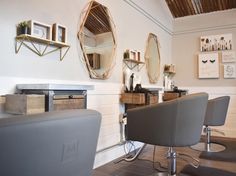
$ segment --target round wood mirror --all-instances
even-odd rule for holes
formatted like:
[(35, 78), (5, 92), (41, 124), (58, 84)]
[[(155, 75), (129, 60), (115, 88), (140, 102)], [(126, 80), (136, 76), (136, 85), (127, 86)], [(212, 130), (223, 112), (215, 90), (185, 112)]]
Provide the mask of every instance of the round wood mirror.
[(157, 37), (155, 34), (150, 33), (148, 37), (147, 44), (146, 43), (145, 58), (146, 66), (149, 79), (149, 82), (152, 83), (156, 83), (158, 81), (160, 74), (160, 56), (159, 45)]
[(83, 61), (85, 61), (86, 66), (89, 73), (90, 78), (97, 79), (105, 79), (109, 78), (111, 71), (115, 64), (115, 59), (116, 41), (114, 33), (114, 29), (115, 27), (108, 9), (104, 6), (95, 1), (90, 1), (82, 12), (81, 17), (81, 21), (80, 28), (78, 32), (78, 36), (83, 53)]

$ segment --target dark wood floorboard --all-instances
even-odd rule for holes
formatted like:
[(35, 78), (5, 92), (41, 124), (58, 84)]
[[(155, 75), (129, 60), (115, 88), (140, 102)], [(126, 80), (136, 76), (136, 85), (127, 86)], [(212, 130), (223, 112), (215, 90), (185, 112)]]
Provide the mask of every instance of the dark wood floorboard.
[[(140, 155), (135, 161), (131, 162), (122, 161), (117, 163), (116, 162), (120, 160), (118, 159), (100, 167), (94, 169), (92, 176), (146, 176), (151, 175), (151, 174), (156, 172), (154, 168), (153, 167), (152, 158), (153, 160), (153, 152), (154, 146), (150, 145), (147, 145)], [(232, 162), (213, 161), (213, 160), (200, 159), (200, 165), (205, 166), (221, 169), (225, 170), (236, 173), (236, 163)], [(167, 147), (163, 147), (157, 146), (156, 148), (155, 161), (156, 161), (160, 162), (162, 167), (166, 167), (167, 165), (167, 161), (165, 157), (167, 151)], [(175, 149), (180, 153), (185, 153), (197, 158), (198, 158), (200, 152), (194, 150), (188, 147), (180, 147)], [(184, 166), (189, 164), (184, 161), (178, 158), (177, 161), (177, 172), (179, 172)], [(160, 168), (157, 163), (155, 163), (155, 167)]]

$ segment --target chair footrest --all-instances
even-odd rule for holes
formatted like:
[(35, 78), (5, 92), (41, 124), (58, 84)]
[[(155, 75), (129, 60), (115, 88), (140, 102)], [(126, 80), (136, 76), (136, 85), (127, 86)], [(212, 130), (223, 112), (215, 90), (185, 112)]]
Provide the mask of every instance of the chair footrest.
[(210, 143), (209, 150), (207, 150), (207, 148), (206, 143), (202, 142), (199, 143), (190, 147), (191, 148), (198, 151), (202, 151), (203, 153), (203, 151), (210, 152), (219, 152), (225, 150), (226, 148), (225, 146), (220, 144), (214, 143)]

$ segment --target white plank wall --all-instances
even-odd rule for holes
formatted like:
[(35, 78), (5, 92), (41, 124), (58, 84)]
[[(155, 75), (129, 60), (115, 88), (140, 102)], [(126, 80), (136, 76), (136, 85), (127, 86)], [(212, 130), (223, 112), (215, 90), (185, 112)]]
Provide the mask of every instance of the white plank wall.
[[(189, 93), (204, 92), (208, 93), (209, 95), (209, 99), (213, 98), (227, 95), (230, 96), (230, 101), (225, 124), (226, 125), (218, 127), (214, 127), (215, 129), (219, 129), (224, 132), (226, 137), (232, 138), (236, 138), (236, 87), (185, 87), (182, 89), (186, 89), (189, 90)], [(211, 134), (217, 136), (221, 136), (223, 135), (216, 133)]]
[[(89, 95), (88, 98), (88, 109), (92, 109), (96, 110), (102, 114), (102, 119), (100, 132), (97, 150), (100, 150), (115, 144), (119, 142), (120, 138), (119, 132), (120, 128), (119, 123), (119, 113), (120, 115), (119, 108), (119, 94), (115, 95)], [(95, 102), (100, 102), (98, 103), (92, 104)]]
[(87, 108), (96, 110), (102, 114), (102, 120), (101, 125), (98, 142), (97, 151), (98, 152), (96, 156), (94, 167), (97, 167), (106, 163), (120, 156), (124, 155), (124, 152), (122, 144), (120, 144), (120, 137), (121, 139), (120, 130), (120, 126), (119, 119), (123, 112), (123, 109), (120, 103), (120, 93), (122, 89), (121, 84), (104, 84), (95, 84), (95, 90), (91, 91), (88, 91), (87, 102)]

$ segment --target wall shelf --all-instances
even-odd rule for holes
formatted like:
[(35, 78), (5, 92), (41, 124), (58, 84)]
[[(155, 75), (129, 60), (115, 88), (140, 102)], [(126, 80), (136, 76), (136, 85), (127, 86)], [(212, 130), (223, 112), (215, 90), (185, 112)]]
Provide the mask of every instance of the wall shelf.
[(173, 77), (174, 76), (176, 72), (175, 69), (175, 65), (171, 64), (170, 65), (166, 64), (165, 66), (164, 64), (164, 73), (163, 71), (164, 75), (165, 75), (169, 77)]
[(173, 76), (175, 75), (175, 71), (164, 71), (165, 76), (166, 75)]
[[(15, 52), (18, 53), (21, 48), (22, 44), (23, 45), (33, 52), (39, 56), (44, 56), (51, 53), (59, 50), (60, 52), (60, 61), (62, 61), (67, 53), (70, 47), (70, 46), (64, 43), (52, 41), (53, 40), (44, 39), (36, 37), (26, 34), (22, 34), (17, 36), (16, 36), (15, 40), (16, 40), (15, 48)], [(40, 45), (44, 45), (44, 46), (43, 50), (41, 47), (43, 47)], [(37, 45), (38, 43), (38, 47)]]
[(141, 70), (145, 63), (140, 61), (139, 61), (132, 59), (127, 58), (123, 59), (124, 62), (128, 68), (132, 70), (133, 69), (136, 67), (138, 68), (138, 71)]

